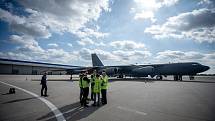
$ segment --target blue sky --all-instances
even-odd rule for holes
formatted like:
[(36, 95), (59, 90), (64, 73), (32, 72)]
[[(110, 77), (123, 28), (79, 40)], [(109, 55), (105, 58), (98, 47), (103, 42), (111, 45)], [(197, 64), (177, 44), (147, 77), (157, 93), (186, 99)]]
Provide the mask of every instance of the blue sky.
[(212, 68), (205, 73), (215, 73), (215, 5), (213, 1), (207, 0), (129, 0), (69, 0), (54, 1), (52, 0), (40, 0), (34, 1), (28, 0), (16, 1), (0, 0), (0, 57), (3, 58), (15, 59), (53, 63), (91, 66), (90, 53), (96, 53), (102, 59), (105, 65), (113, 65), (157, 63), (180, 62), (186, 62), (195, 61), (209, 66)]

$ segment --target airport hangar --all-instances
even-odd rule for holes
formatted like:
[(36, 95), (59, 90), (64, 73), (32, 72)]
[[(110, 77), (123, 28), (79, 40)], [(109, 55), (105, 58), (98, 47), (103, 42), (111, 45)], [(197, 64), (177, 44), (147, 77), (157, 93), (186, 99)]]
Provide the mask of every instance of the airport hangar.
[(56, 64), (45, 63), (39, 62), (22, 61), (20, 60), (4, 59), (1, 59), (0, 57), (0, 74), (3, 75), (12, 75), (10, 74), (19, 75), (40, 75), (45, 73), (43, 72), (47, 72), (49, 76), (50, 75), (62, 75), (67, 74), (66, 71), (52, 71), (55, 70), (63, 70), (75, 67), (77, 66), (66, 65)]

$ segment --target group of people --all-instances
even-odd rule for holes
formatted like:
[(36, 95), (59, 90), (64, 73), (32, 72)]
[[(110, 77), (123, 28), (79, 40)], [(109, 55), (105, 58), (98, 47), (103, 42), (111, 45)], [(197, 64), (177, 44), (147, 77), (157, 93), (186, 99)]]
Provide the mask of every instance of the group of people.
[[(108, 77), (105, 71), (103, 71), (101, 75), (94, 71), (90, 79), (87, 76), (87, 71), (86, 73), (82, 73), (78, 76), (80, 76), (79, 84), (80, 90), (80, 102), (82, 106), (87, 107), (88, 107), (88, 97), (90, 88), (91, 86), (91, 100), (94, 101), (93, 106), (99, 106), (100, 104), (100, 93), (102, 97), (101, 103), (104, 105), (107, 104), (107, 95), (108, 81)], [(42, 77), (41, 82), (40, 84), (42, 85), (41, 92), (41, 96), (48, 96), (47, 93), (47, 79), (46, 72)]]
[(82, 106), (87, 107), (88, 107), (88, 100), (89, 90), (90, 88), (88, 87), (91, 87), (91, 100), (93, 100), (94, 101), (93, 106), (100, 106), (100, 93), (102, 97), (101, 103), (104, 105), (107, 104), (107, 95), (108, 81), (108, 77), (105, 72), (104, 70), (101, 75), (100, 75), (94, 71), (90, 79), (87, 77), (87, 73), (83, 73), (79, 75), (80, 77), (79, 83), (80, 91), (80, 102)]

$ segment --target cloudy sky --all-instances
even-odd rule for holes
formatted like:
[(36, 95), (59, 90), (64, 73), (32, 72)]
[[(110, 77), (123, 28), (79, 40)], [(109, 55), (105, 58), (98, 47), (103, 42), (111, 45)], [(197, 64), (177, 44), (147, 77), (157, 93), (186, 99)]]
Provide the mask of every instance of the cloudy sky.
[(0, 0), (0, 58), (4, 58), (55, 63), (87, 66), (91, 65), (90, 53), (97, 53), (103, 61), (105, 65), (143, 64), (154, 63), (185, 62), (195, 61), (209, 66), (212, 68), (205, 73), (215, 73), (215, 2), (208, 0), (18, 0)]

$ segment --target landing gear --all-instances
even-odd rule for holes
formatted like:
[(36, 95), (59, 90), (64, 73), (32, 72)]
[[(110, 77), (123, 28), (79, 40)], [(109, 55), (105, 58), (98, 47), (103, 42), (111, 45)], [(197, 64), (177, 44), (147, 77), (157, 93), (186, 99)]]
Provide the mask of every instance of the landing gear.
[(192, 75), (190, 75), (189, 78), (190, 80), (194, 80), (194, 76)]
[(71, 73), (70, 79), (72, 82), (72, 75)]
[(182, 81), (182, 75), (179, 75), (179, 80)]
[(123, 75), (118, 75), (118, 78), (123, 78)]
[(178, 80), (182, 81), (182, 75), (174, 75), (174, 81), (180, 81)]
[(157, 75), (156, 78), (158, 80), (162, 80), (163, 79), (162, 75)]

